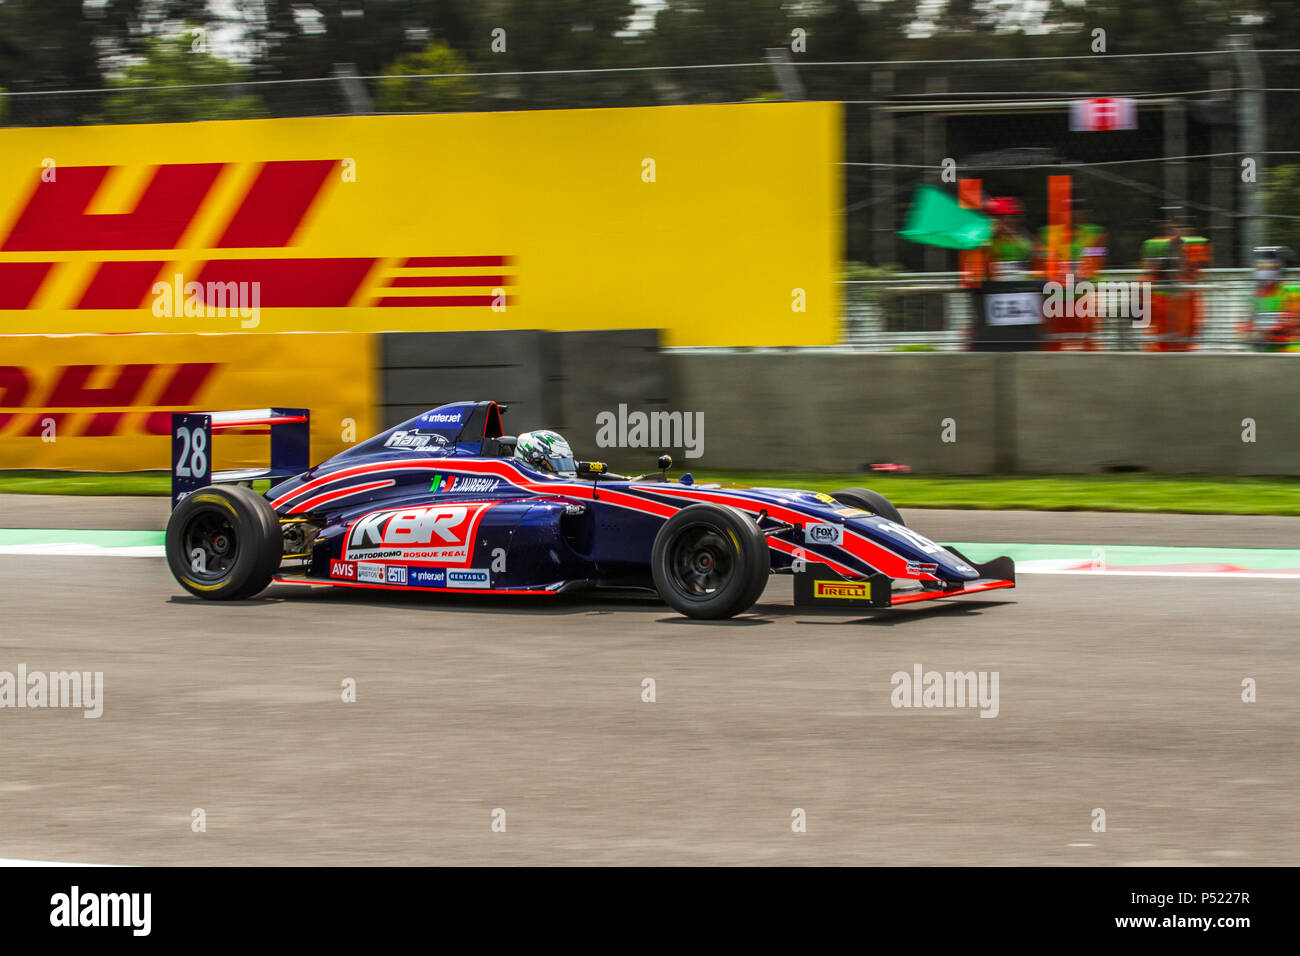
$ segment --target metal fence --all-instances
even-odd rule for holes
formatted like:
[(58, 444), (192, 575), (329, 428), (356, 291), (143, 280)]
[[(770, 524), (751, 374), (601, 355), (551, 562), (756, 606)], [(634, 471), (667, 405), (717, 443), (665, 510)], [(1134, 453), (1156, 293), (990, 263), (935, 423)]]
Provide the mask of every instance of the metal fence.
[[(956, 351), (965, 350), (974, 318), (971, 292), (960, 287), (958, 272), (904, 273), (886, 280), (843, 281), (843, 314), (841, 346), (868, 351), (915, 350)], [(1194, 346), (1197, 350), (1227, 352), (1251, 350), (1241, 329), (1253, 316), (1254, 283), (1250, 269), (1213, 269), (1205, 271), (1203, 281), (1182, 286), (1201, 292), (1204, 318)], [(1107, 351), (1141, 350), (1149, 340), (1149, 332), (1134, 327), (1131, 319), (1107, 318), (1099, 321), (1098, 346)], [(1107, 270), (1105, 280), (1128, 281), (1140, 279), (1138, 270)]]

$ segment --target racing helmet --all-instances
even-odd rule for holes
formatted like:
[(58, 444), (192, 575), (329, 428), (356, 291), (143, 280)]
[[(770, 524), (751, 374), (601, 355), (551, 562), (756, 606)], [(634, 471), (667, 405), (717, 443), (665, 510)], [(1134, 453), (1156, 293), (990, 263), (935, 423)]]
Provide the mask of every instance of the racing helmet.
[(556, 432), (548, 430), (535, 430), (519, 434), (514, 453), (514, 459), (529, 467), (539, 471), (549, 472), (565, 477), (576, 478), (576, 462), (572, 451), (566, 440)]

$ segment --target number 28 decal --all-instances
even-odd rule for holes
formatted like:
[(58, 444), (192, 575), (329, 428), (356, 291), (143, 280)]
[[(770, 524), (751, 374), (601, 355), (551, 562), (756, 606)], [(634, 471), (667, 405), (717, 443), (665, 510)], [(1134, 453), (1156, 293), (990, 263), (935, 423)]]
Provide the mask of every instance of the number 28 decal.
[(207, 439), (205, 430), (199, 427), (189, 428), (179, 427), (176, 436), (183, 444), (175, 466), (175, 475), (179, 477), (191, 477), (202, 478), (208, 473), (208, 461), (206, 453), (206, 443)]

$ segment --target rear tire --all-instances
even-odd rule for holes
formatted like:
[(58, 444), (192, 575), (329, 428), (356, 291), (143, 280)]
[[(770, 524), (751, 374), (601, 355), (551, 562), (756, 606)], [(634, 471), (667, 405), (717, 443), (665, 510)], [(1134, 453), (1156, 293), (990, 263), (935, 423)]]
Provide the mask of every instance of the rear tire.
[(766, 538), (753, 519), (734, 507), (702, 503), (686, 507), (667, 520), (656, 536), (652, 552), (651, 567), (655, 585), (663, 600), (682, 614), (698, 619), (724, 619), (746, 611), (758, 600), (766, 585), (771, 567), (771, 558)]
[(277, 515), (264, 497), (243, 485), (205, 487), (186, 496), (172, 513), (166, 528), (165, 550), (169, 568), (178, 582), (190, 593), (207, 600), (236, 600), (251, 596), (266, 588), (279, 566), (283, 551), (282, 536)]
[(868, 511), (881, 517), (905, 526), (905, 522), (898, 510), (888, 499), (876, 492), (863, 488), (848, 488), (831, 493), (831, 497), (842, 504)]

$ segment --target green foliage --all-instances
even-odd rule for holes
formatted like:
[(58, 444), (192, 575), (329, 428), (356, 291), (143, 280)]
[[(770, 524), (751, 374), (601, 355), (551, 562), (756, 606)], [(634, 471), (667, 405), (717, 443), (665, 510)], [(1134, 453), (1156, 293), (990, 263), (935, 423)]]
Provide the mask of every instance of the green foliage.
[[(901, 507), (1042, 510), (1073, 510), (1300, 515), (1300, 478), (1228, 477), (1153, 474), (1022, 476), (939, 476), (915, 474), (753, 472), (700, 469), (694, 473), (697, 481), (733, 482), (755, 486), (789, 487), (828, 492), (849, 486), (870, 486)], [(0, 493), (95, 495), (168, 495), (169, 475), (164, 471), (107, 474), (31, 470), (27, 471), (0, 471)]]
[(400, 57), (384, 69), (385, 78), (378, 83), (375, 99), (376, 109), (381, 112), (448, 112), (474, 109), (482, 93), (471, 79), (446, 75), (467, 72), (468, 66), (464, 58), (442, 42), (433, 42), (421, 51)]
[(695, 472), (696, 481), (730, 481), (753, 486), (789, 487), (826, 492), (852, 486), (868, 486), (901, 507), (1011, 510), (1069, 511), (1074, 510), (1101, 511), (1300, 515), (1300, 478), (1229, 477), (1151, 474), (1110, 475), (978, 476), (944, 476), (866, 472), (835, 474), (719, 471), (702, 468)]
[[(148, 122), (259, 116), (335, 115), (358, 108), (340, 82), (329, 79), (344, 64), (364, 78), (395, 72), (397, 80), (363, 81), (380, 111), (608, 107), (772, 100), (782, 96), (765, 55), (770, 48), (786, 51), (809, 98), (844, 101), (844, 159), (873, 162), (873, 104), (883, 96), (902, 102), (996, 92), (1010, 99), (1062, 93), (1206, 91), (1221, 70), (1236, 87), (1238, 66), (1232, 56), (1113, 56), (1220, 49), (1224, 36), (1246, 34), (1260, 51), (1295, 47), (1295, 0), (1041, 0), (1033, 4), (1003, 0), (465, 0), (262, 0), (219, 4), (208, 0), (0, 0), (0, 109), (0, 120), (11, 125)], [(1160, 154), (1164, 148), (1159, 110), (1143, 110), (1138, 131), (1070, 133), (1062, 96), (1060, 110), (981, 115), (955, 113), (940, 119), (945, 151), (960, 161), (1017, 147), (1043, 147), (1081, 163)], [(1209, 198), (1209, 162), (1192, 161), (1187, 168), (1187, 197), (1166, 197), (1163, 163), (1081, 167), (1074, 188), (1090, 197), (1096, 221), (1108, 228), (1111, 266), (1132, 266), (1164, 203)], [(876, 204), (891, 203), (897, 224), (917, 182), (931, 181), (926, 115), (901, 112), (895, 116), (892, 192), (881, 195), (883, 174), (874, 168), (845, 166), (845, 240), (850, 258), (869, 259), (877, 246)], [(1281, 152), (1300, 148), (1300, 104), (1295, 58), (1264, 56), (1268, 148)], [(1236, 148), (1231, 95), (1188, 95), (1188, 152)], [(1020, 196), (1033, 226), (1046, 221), (1046, 170), (983, 167), (985, 194)], [(247, 67), (191, 50), (189, 34), (174, 35), (177, 23), (199, 24), (237, 44)], [(1294, 172), (1280, 171), (1265, 178), (1273, 215), (1300, 215)], [(149, 90), (143, 87), (244, 81), (285, 80), (258, 88)], [(1267, 228), (1276, 241), (1300, 247), (1295, 221), (1270, 218)], [(685, 67), (711, 63), (756, 65), (719, 70), (677, 69), (622, 71), (620, 67)], [(909, 270), (923, 267), (927, 251), (918, 247), (895, 251)], [(505, 75), (416, 80), (421, 73)], [(867, 66), (813, 66), (844, 61), (875, 61)], [(960, 58), (994, 62), (959, 66), (942, 62)], [(1105, 31), (1105, 51), (1095, 51), (1097, 29)], [(110, 91), (31, 96), (51, 90)], [(1226, 235), (1214, 236), (1224, 249), (1236, 246)], [(876, 87), (892, 74), (893, 93)]]
[(891, 264), (883, 266), (877, 266), (855, 261), (845, 261), (843, 265), (843, 272), (842, 279), (846, 281), (886, 281), (894, 278), (901, 270), (897, 265)]
[[(145, 44), (142, 61), (133, 64), (107, 84), (109, 89), (127, 91), (121, 94), (107, 93), (101, 96), (101, 108), (93, 121), (104, 123), (188, 122), (192, 121), (255, 118), (267, 115), (259, 95), (236, 87), (203, 88), (201, 84), (225, 84), (245, 82), (251, 78), (250, 70), (213, 56), (205, 50), (201, 37), (185, 31), (177, 35), (154, 37)], [(175, 89), (157, 89), (153, 87), (182, 87)]]
[[(1273, 215), (1300, 216), (1300, 165), (1282, 165), (1268, 168), (1265, 173), (1265, 211)], [(1300, 254), (1300, 219), (1271, 219), (1266, 221), (1265, 230), (1269, 245), (1285, 245)]]

